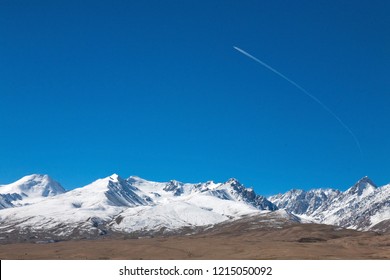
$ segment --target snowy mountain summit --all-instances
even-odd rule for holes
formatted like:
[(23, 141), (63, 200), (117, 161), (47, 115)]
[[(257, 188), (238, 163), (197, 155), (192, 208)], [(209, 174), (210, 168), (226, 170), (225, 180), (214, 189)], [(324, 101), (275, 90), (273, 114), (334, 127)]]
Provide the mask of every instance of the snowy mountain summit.
[(367, 177), (369, 176), (366, 176), (361, 179), (353, 186), (348, 190), (348, 193), (352, 195), (355, 194), (359, 196), (364, 196), (374, 192), (377, 188), (377, 187), (370, 178)]
[(57, 182), (47, 175), (32, 174), (24, 177), (13, 183), (6, 185), (0, 186), (0, 209), (5, 208), (11, 207), (20, 206), (33, 203), (38, 201), (44, 198), (54, 196), (65, 192), (64, 188)]
[(390, 184), (378, 188), (369, 177), (365, 176), (344, 192), (331, 189), (314, 189), (309, 191), (297, 190), (288, 192), (284, 194), (280, 194), (269, 197), (269, 200), (280, 208), (285, 209), (294, 214), (299, 215), (314, 222), (335, 225), (347, 228), (362, 230), (374, 230), (385, 231), (389, 230), (388, 225), (390, 221)]
[(221, 183), (209, 182), (193, 184), (172, 180), (168, 182), (153, 182), (134, 176), (125, 179), (114, 174), (105, 178), (99, 179), (83, 187), (65, 192), (61, 185), (46, 175), (29, 175), (11, 184), (0, 186), (0, 240), (24, 241), (33, 238), (48, 240), (94, 237), (109, 234), (167, 234), (189, 232), (195, 232), (221, 223), (225, 224), (249, 217), (254, 221), (258, 215), (263, 224), (266, 219), (271, 224), (281, 220), (290, 223), (307, 222), (322, 223), (361, 230), (389, 231), (390, 221), (390, 184), (379, 188), (366, 176), (344, 192), (332, 189), (292, 190), (284, 194), (273, 195), (269, 198), (256, 194), (253, 188), (248, 188), (233, 178)]

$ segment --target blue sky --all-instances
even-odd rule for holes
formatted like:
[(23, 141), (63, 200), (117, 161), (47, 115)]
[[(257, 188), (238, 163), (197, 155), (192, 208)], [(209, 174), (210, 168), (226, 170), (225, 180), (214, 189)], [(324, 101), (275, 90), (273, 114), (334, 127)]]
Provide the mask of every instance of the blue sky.
[[(9, 183), (27, 174), (36, 173), (49, 174), (69, 189), (82, 186), (96, 179), (117, 173), (124, 177), (135, 175), (158, 181), (173, 179), (187, 182), (224, 181), (232, 177), (266, 195), (294, 188), (332, 187), (344, 189), (366, 174), (380, 185), (390, 182), (390, 124), (389, 120), (390, 96), (390, 5), (388, 1), (26, 1), (0, 1), (0, 183)], [(351, 135), (323, 108), (283, 79), (233, 49), (235, 45), (259, 58), (302, 86), (325, 104), (343, 120), (358, 138), (362, 149), (361, 154)]]

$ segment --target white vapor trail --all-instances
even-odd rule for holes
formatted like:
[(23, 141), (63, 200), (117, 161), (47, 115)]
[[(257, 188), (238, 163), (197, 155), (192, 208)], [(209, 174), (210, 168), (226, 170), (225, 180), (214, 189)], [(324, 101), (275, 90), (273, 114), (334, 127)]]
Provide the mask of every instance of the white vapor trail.
[(233, 46), (233, 48), (241, 53), (257, 62), (266, 68), (279, 76), (297, 88), (306, 95), (316, 102), (325, 110), (334, 117), (347, 132), (351, 135), (355, 142), (361, 154), (362, 154), (362, 151), (360, 143), (355, 135), (351, 129), (327, 106), (324, 103), (301, 86), (275, 69), (247, 52), (235, 46)]

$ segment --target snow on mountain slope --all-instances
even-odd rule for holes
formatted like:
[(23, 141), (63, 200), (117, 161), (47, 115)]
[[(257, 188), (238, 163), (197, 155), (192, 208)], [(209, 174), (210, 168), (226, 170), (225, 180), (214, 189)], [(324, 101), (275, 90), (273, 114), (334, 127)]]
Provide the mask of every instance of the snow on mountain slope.
[(279, 208), (285, 209), (290, 212), (299, 215), (310, 215), (323, 205), (330, 201), (340, 194), (340, 191), (331, 189), (315, 189), (307, 191), (294, 189), (284, 194), (279, 194), (269, 197), (269, 200), (275, 204)]
[(65, 192), (64, 188), (57, 182), (55, 181), (47, 175), (32, 174), (24, 177), (13, 183), (5, 185), (0, 186), (0, 208), (5, 208), (24, 205), (33, 203), (42, 199), (43, 198), (57, 195)]
[(127, 232), (144, 231), (157, 231), (162, 229), (166, 229), (169, 231), (186, 227), (204, 226), (218, 223), (229, 219), (225, 216), (207, 209), (201, 208), (189, 203), (180, 200), (178, 201), (173, 201), (168, 204), (163, 204), (146, 207), (129, 208), (125, 210), (116, 218), (112, 228), (117, 231)]
[(97, 180), (84, 187), (65, 192), (61, 186), (46, 175), (35, 175), (27, 176), (14, 183), (0, 187), (0, 240), (9, 238), (26, 239), (39, 236), (50, 239), (62, 239), (90, 237), (108, 233), (130, 233), (145, 234), (156, 232), (167, 233), (187, 229), (193, 230), (197, 227), (208, 227), (241, 219), (245, 217), (252, 217), (255, 222), (257, 216), (262, 215), (264, 222), (275, 219), (280, 223), (285, 220), (302, 223), (312, 221), (363, 230), (372, 229), (385, 231), (390, 229), (390, 185), (378, 188), (366, 176), (345, 192), (329, 189), (317, 189), (308, 191), (296, 190), (270, 197), (271, 202), (264, 197), (256, 194), (253, 189), (245, 187), (234, 178), (222, 183), (209, 182), (194, 184), (184, 183), (173, 180), (168, 182), (151, 182), (135, 176), (124, 179), (114, 174), (105, 178)]
[(13, 230), (20, 231), (38, 232), (42, 231), (49, 232), (56, 236), (68, 236), (77, 233), (98, 234), (102, 233), (100, 225), (111, 222), (114, 217), (129, 207), (133, 207), (151, 204), (151, 199), (136, 188), (130, 185), (127, 181), (122, 179), (118, 175), (114, 174), (106, 178), (98, 180), (82, 188), (77, 189), (55, 196), (46, 198), (46, 199), (36, 203), (22, 207), (5, 209), (0, 211), (0, 230), (9, 231)]
[[(253, 190), (247, 190), (251, 193), (250, 197), (245, 196), (245, 187), (236, 180), (232, 179), (224, 183), (215, 183), (210, 181), (205, 183), (193, 184), (187, 184), (176, 181), (172, 181), (165, 183), (150, 182), (137, 177), (130, 177), (127, 181), (145, 193), (153, 199), (154, 205), (145, 207), (140, 207), (128, 209), (121, 213), (119, 218), (112, 228), (123, 231), (134, 231), (157, 230), (163, 228), (172, 229), (184, 227), (204, 226), (219, 223), (231, 219), (235, 219), (250, 214), (259, 213), (276, 209), (275, 206), (264, 198), (255, 194)], [(258, 203), (259, 200), (264, 204)]]
[(150, 204), (152, 200), (149, 196), (145, 195), (142, 191), (137, 188), (133, 186), (127, 181), (121, 178), (116, 174), (114, 174), (106, 178), (97, 180), (94, 182), (84, 187), (74, 190), (70, 192), (70, 196), (77, 196), (82, 198), (82, 202), (88, 207), (92, 205), (101, 204), (101, 205), (120, 206), (131, 207)]
[(363, 177), (354, 185), (344, 192), (327, 189), (315, 189), (307, 192), (300, 190), (293, 190), (286, 193), (273, 196), (268, 199), (279, 207), (308, 218), (315, 222), (329, 224), (349, 228), (361, 230), (369, 230), (379, 223), (390, 218), (390, 184), (379, 188), (367, 177)]
[[(332, 224), (344, 227), (362, 230), (368, 230), (384, 219), (390, 219), (390, 189), (389, 185), (378, 188), (366, 177), (364, 177), (353, 186), (346, 191), (342, 193), (325, 206), (318, 209), (316, 213), (312, 213), (314, 217), (324, 223), (328, 224)], [(380, 216), (381, 220), (378, 219)]]
[(253, 189), (247, 188), (235, 179), (230, 179), (224, 183), (216, 183), (209, 181), (205, 183), (191, 184), (187, 184), (172, 180), (166, 183), (160, 183), (147, 181), (138, 177), (133, 176), (126, 180), (132, 185), (140, 189), (151, 197), (157, 202), (163, 202), (168, 200), (185, 198), (194, 196), (195, 194), (200, 195), (200, 194), (214, 197), (218, 198), (220, 200), (225, 200), (244, 203), (250, 205), (259, 210), (268, 210), (273, 211), (277, 209), (274, 204), (270, 203), (265, 197), (256, 194)]
[(240, 218), (242, 216), (277, 209), (274, 205), (264, 198), (255, 194), (253, 190), (247, 189), (235, 180), (217, 184), (212, 182), (196, 184), (186, 184), (174, 181), (164, 183), (152, 182), (136, 177), (131, 177), (126, 180), (121, 179), (118, 175), (114, 174), (106, 178), (98, 180), (84, 187), (55, 196), (47, 198), (37, 203), (17, 208), (0, 210), (0, 230), (6, 232), (45, 232), (57, 236), (68, 237), (73, 235), (94, 234), (103, 234), (108, 231), (128, 232), (143, 231), (141, 232), (164, 230), (172, 231), (180, 228), (212, 225), (227, 220)]

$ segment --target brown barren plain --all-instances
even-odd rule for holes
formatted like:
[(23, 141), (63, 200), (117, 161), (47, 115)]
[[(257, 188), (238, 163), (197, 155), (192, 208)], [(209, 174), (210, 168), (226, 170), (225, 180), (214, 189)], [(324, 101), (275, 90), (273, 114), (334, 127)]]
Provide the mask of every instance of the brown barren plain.
[(190, 235), (128, 239), (124, 236), (120, 238), (105, 238), (94, 240), (75, 240), (44, 244), (24, 243), (4, 244), (0, 245), (0, 259), (74, 259), (78, 260), (89, 259), (226, 259), (390, 259), (390, 234), (380, 234), (372, 232), (362, 232), (338, 228), (332, 226), (313, 224), (290, 224), (280, 228), (270, 227), (254, 227), (248, 222), (222, 225), (201, 233)]

